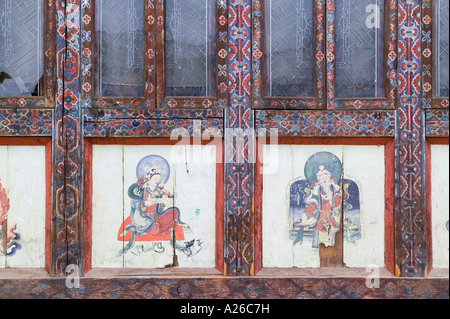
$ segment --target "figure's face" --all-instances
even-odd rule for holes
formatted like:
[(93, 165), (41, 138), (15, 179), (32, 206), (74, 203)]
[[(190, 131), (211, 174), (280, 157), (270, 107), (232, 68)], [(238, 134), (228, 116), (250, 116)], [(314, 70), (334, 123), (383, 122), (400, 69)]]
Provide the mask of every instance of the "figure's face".
[(156, 185), (160, 183), (161, 181), (161, 175), (157, 175), (159, 174), (155, 175), (151, 178), (149, 182), (154, 185)]
[(327, 174), (325, 175), (321, 175), (323, 176), (318, 177), (318, 181), (319, 185), (323, 187), (325, 189), (330, 189), (332, 184), (331, 176)]

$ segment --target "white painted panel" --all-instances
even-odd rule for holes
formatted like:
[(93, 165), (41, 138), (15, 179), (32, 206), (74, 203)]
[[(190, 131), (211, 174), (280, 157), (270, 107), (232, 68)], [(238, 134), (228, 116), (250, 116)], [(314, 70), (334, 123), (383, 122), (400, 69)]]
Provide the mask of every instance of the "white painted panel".
[(344, 146), (344, 155), (343, 166), (345, 175), (356, 180), (360, 187), (360, 199), (361, 208), (360, 212), (361, 220), (361, 239), (355, 240), (354, 243), (348, 241), (344, 241), (344, 262), (347, 267), (366, 267), (373, 265), (380, 267), (385, 267), (385, 256), (384, 252), (385, 242), (385, 224), (384, 220), (385, 212), (385, 153), (384, 146), (369, 146), (353, 145), (351, 146)]
[(180, 267), (192, 267), (211, 268), (215, 266), (215, 249), (216, 211), (215, 207), (216, 201), (216, 164), (204, 158), (205, 163), (199, 163), (194, 155), (198, 152), (211, 155), (210, 159), (215, 159), (215, 146), (201, 146), (199, 150), (194, 152), (194, 148), (187, 146), (191, 151), (192, 156), (187, 157), (186, 161), (176, 162), (174, 165), (176, 175), (175, 200), (175, 206), (180, 208), (182, 220), (190, 226), (192, 233), (185, 233), (185, 241), (178, 244), (186, 246), (186, 243), (194, 241), (194, 245), (185, 251), (178, 250), (177, 254)]
[(432, 198), (432, 233), (433, 255), (433, 268), (449, 268), (449, 232), (448, 228), (449, 216), (449, 145), (431, 145), (431, 180), (432, 190), (431, 194)]
[(305, 175), (304, 170), (305, 164), (310, 157), (318, 152), (330, 152), (334, 154), (342, 160), (343, 146), (325, 145), (279, 145), (277, 150), (268, 145), (263, 147), (263, 156), (264, 168), (267, 164), (268, 169), (263, 171), (263, 210), (262, 214), (263, 234), (263, 267), (279, 267), (283, 268), (294, 267), (320, 267), (319, 248), (312, 248), (312, 241), (307, 238), (301, 243), (293, 244), (293, 240), (289, 237), (289, 211), (290, 207), (289, 200), (290, 184)]
[(118, 256), (118, 252), (123, 248), (123, 242), (117, 240), (117, 235), (118, 229), (123, 220), (123, 178), (122, 174), (123, 168), (123, 146), (113, 145), (93, 145), (92, 176), (93, 180), (92, 199), (92, 266), (107, 268), (112, 267), (117, 268), (123, 266), (123, 256)]
[(16, 226), (15, 232), (21, 236), (17, 240), (21, 247), (11, 256), (7, 255), (7, 266), (13, 268), (43, 268), (45, 265), (45, 222), (46, 210), (45, 146), (8, 146), (8, 158), (7, 165), (8, 183), (7, 188), (9, 193), (10, 203), (10, 209), (8, 215), (8, 230)]
[[(9, 180), (8, 167), (8, 146), (0, 146), (0, 182), (5, 190), (8, 191)], [(6, 256), (0, 254), (0, 268), (5, 268), (6, 264)], [(9, 196), (9, 191), (8, 193), (8, 198)]]

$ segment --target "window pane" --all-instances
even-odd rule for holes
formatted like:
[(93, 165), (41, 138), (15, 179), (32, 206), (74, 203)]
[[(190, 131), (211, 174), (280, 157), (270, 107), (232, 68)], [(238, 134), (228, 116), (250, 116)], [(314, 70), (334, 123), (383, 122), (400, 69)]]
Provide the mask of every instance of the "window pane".
[(435, 8), (436, 12), (435, 17), (435, 34), (437, 39), (436, 48), (436, 54), (435, 64), (436, 71), (435, 73), (436, 77), (435, 82), (436, 89), (435, 94), (439, 97), (449, 97), (449, 0), (435, 0)]
[(112, 96), (123, 97), (128, 96), (132, 97), (144, 95), (144, 0), (96, 0), (96, 36), (99, 53), (99, 59), (96, 74), (97, 83), (96, 88), (96, 96)]
[(166, 96), (210, 96), (214, 95), (215, 89), (215, 40), (216, 36), (215, 27), (215, 1), (207, 0), (167, 0), (165, 11), (165, 58)]
[(384, 0), (341, 0), (336, 2), (336, 92), (337, 98), (369, 98), (384, 97), (384, 58), (383, 54), (384, 50)]
[(286, 97), (309, 96), (313, 96), (313, 85), (314, 81), (313, 70), (313, 0), (265, 0), (265, 47), (266, 75), (269, 85), (266, 86), (266, 96), (282, 96)]
[(43, 74), (43, 24), (44, 18), (43, 0), (35, 1), (0, 0), (0, 96), (32, 96), (41, 95), (42, 85), (39, 80)]

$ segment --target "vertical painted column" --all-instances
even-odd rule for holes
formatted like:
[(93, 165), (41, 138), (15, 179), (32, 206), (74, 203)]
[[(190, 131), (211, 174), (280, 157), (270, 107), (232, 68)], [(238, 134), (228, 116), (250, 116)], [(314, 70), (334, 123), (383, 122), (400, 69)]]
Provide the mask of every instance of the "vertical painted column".
[(225, 274), (231, 276), (243, 276), (252, 274), (253, 262), (253, 190), (253, 161), (252, 157), (254, 145), (254, 116), (251, 105), (251, 0), (229, 0), (229, 85), (230, 105), (225, 114), (225, 176), (226, 180), (225, 195), (225, 230), (226, 234), (225, 247)]
[(421, 67), (420, 54), (421, 35), (420, 30), (420, 0), (399, 0), (399, 98), (396, 140), (396, 206), (396, 275), (406, 277), (421, 277), (426, 275), (427, 259), (426, 224), (425, 179), (425, 137), (424, 126), (425, 117), (421, 107), (420, 71)]
[(81, 185), (80, 181), (82, 160), (81, 153), (82, 144), (81, 136), (79, 92), (79, 53), (81, 37), (83, 37), (83, 41), (90, 41), (90, 34), (80, 34), (80, 0), (57, 0), (57, 38), (56, 43), (57, 49), (57, 96), (53, 137), (54, 148), (53, 163), (53, 195), (54, 207), (52, 217), (52, 246), (51, 275), (56, 276), (63, 276), (67, 265), (71, 264), (81, 266), (81, 234), (80, 211)]

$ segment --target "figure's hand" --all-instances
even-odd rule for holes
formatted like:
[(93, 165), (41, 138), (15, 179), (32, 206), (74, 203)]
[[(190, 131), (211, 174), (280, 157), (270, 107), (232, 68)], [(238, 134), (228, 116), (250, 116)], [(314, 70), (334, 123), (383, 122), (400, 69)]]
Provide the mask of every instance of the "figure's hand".
[(148, 200), (146, 201), (145, 202), (145, 206), (148, 207), (155, 205), (156, 203), (155, 204), (153, 200)]
[(166, 198), (162, 198), (162, 204), (165, 206), (173, 206), (174, 199), (173, 198), (165, 197)]

